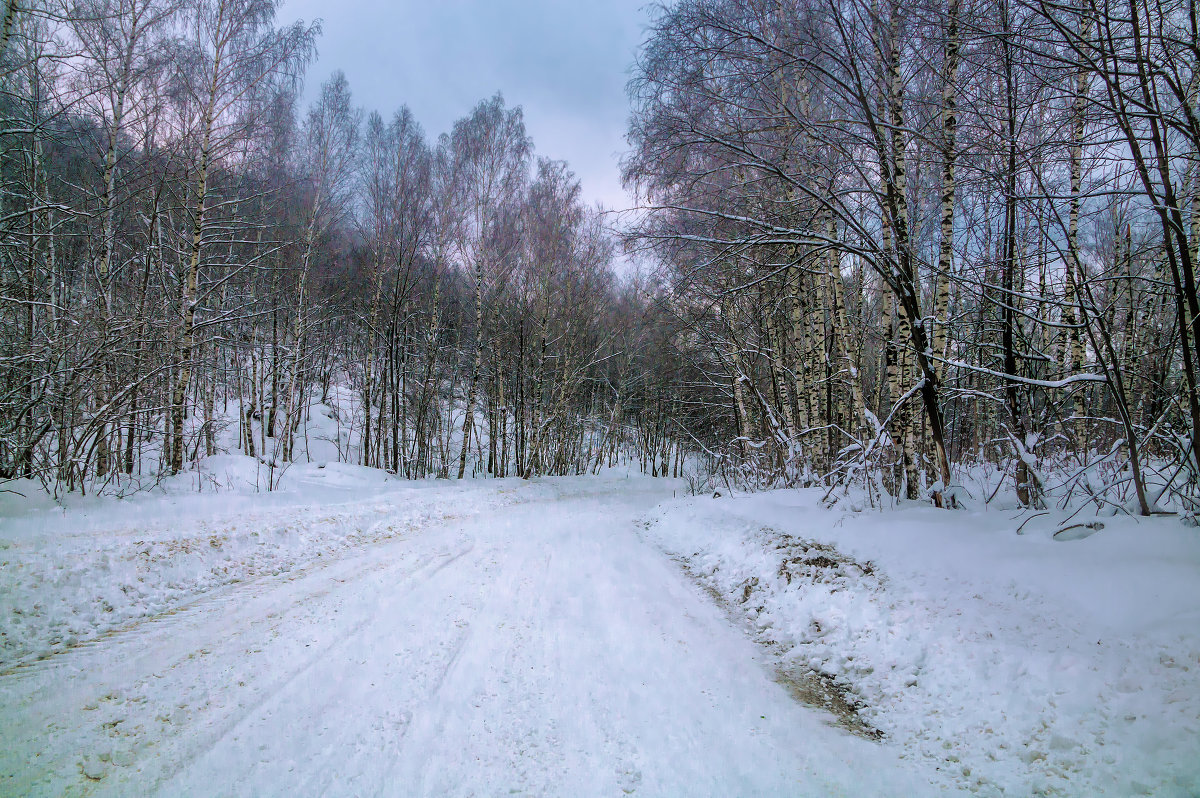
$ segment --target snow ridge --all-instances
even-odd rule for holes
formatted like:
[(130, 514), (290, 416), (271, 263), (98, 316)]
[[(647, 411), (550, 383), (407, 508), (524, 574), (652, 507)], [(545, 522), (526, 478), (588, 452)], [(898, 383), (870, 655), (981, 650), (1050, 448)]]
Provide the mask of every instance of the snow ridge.
[[(995, 522), (960, 513), (839, 515), (821, 508), (814, 497), (782, 491), (731, 500), (696, 499), (665, 504), (649, 523), (649, 535), (746, 615), (757, 639), (779, 653), (781, 666), (814, 671), (843, 689), (865, 725), (882, 731), (887, 744), (918, 760), (937, 785), (988, 795), (1200, 795), (1200, 639), (1183, 603), (1174, 620), (1148, 625), (1105, 629), (1101, 609), (1064, 605), (1041, 582), (1055, 578), (1086, 595), (1080, 571), (1152, 568), (1159, 559), (1151, 549), (1144, 560), (1071, 562), (1088, 540), (1065, 544), (1034, 541), (995, 529)], [(960, 561), (946, 551), (945, 537), (962, 533), (963, 524), (986, 529), (992, 550), (962, 546)], [(1022, 558), (1059, 559), (1044, 571), (1029, 566), (1024, 579), (1010, 577), (1007, 567), (989, 568), (1003, 553), (1021, 571)], [(1188, 546), (1193, 582), (1200, 567), (1200, 546)]]

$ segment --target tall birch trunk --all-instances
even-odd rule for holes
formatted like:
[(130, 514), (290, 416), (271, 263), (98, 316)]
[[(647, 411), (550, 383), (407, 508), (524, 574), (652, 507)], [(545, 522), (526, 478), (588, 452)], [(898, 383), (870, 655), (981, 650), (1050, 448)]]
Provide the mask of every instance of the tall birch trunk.
[[(892, 227), (895, 256), (891, 283), (899, 306), (908, 322), (910, 352), (915, 357), (920, 376), (920, 391), (929, 424), (943, 489), (951, 484), (952, 477), (944, 436), (944, 422), (941, 412), (939, 394), (940, 380), (928, 354), (929, 342), (924, 325), (910, 322), (922, 319), (914, 258), (909, 232), (909, 215), (906, 179), (906, 140), (899, 38), (899, 3), (892, 2), (888, 70), (888, 105), (890, 109), (890, 133), (888, 142), (876, 141), (876, 148), (885, 182), (884, 211)], [(938, 492), (934, 501), (941, 506), (942, 496)]]
[(845, 300), (845, 293), (840, 266), (840, 254), (837, 248), (832, 245), (836, 240), (837, 231), (833, 214), (827, 216), (827, 234), (831, 245), (827, 259), (827, 274), (832, 305), (832, 320), (836, 342), (844, 359), (851, 400), (850, 416), (853, 420), (852, 431), (861, 437), (866, 423), (866, 408), (861, 377), (856, 363), (854, 343), (851, 334)]
[(464, 478), (471, 437), (474, 427), (474, 416), (479, 378), (482, 367), (482, 359), (484, 346), (483, 309), (482, 295), (483, 289), (483, 264), (481, 258), (476, 265), (475, 292), (476, 342), (474, 363), (469, 384), (466, 409), (463, 424), (463, 436), (457, 478), (460, 480)]
[(0, 23), (0, 60), (7, 54), (7, 48), (19, 9), (19, 0), (7, 0), (4, 13), (3, 19)]
[(803, 271), (793, 263), (788, 269), (788, 284), (791, 295), (790, 310), (790, 327), (794, 394), (797, 406), (797, 443), (801, 442), (813, 424), (805, 376), (807, 372), (805, 358), (807, 347), (806, 336), (804, 292), (805, 288)]
[(774, 306), (765, 300), (766, 288), (764, 283), (764, 300), (761, 304), (764, 310), (764, 328), (767, 334), (770, 351), (773, 383), (779, 396), (779, 402), (787, 436), (790, 443), (794, 445), (797, 435), (795, 414), (793, 407), (793, 398), (786, 377), (786, 369), (784, 365), (782, 349), (783, 341), (776, 321)]
[(221, 58), (219, 53), (215, 60), (209, 94), (202, 118), (200, 160), (197, 172), (195, 215), (190, 245), (188, 264), (181, 297), (182, 325), (177, 352), (177, 375), (171, 402), (171, 426), (172, 430), (169, 468), (173, 474), (179, 473), (183, 468), (184, 438), (183, 433), (186, 393), (191, 377), (191, 362), (194, 346), (194, 325), (203, 234), (207, 208), (208, 182), (217, 91)]
[[(1078, 281), (1080, 273), (1079, 246), (1079, 223), (1082, 196), (1083, 140), (1086, 129), (1086, 100), (1089, 83), (1088, 70), (1080, 67), (1075, 76), (1074, 95), (1071, 112), (1072, 129), (1069, 150), (1069, 172), (1070, 194), (1068, 217), (1066, 275), (1063, 316), (1069, 346), (1066, 374), (1082, 373), (1085, 358), (1083, 342), (1075, 309), (1078, 302)], [(1088, 450), (1085, 395), (1081, 387), (1075, 387), (1073, 401), (1073, 434), (1076, 448), (1082, 457)], [(1091, 20), (1085, 12), (1081, 20), (1080, 37), (1085, 41), (1091, 36)]]
[[(960, 58), (958, 25), (959, 19), (959, 0), (948, 0), (941, 114), (942, 141), (941, 208), (940, 232), (933, 331), (933, 352), (936, 357), (946, 357), (950, 286), (950, 279), (953, 269), (953, 231), (956, 201), (957, 78)], [(936, 365), (939, 374), (944, 374), (944, 366)]]

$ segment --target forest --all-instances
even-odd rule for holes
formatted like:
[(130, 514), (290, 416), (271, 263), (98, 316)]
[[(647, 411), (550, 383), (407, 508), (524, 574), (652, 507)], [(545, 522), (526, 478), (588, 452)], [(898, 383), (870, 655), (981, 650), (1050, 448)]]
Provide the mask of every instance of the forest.
[(831, 502), (853, 485), (880, 505), (910, 499), (948, 508), (1004, 490), (1031, 511), (1083, 502), (1113, 513), (1194, 515), (1200, 505), (1197, 262), (1200, 254), (1200, 14), (1193, 3), (1151, 0), (680, 0), (655, 8), (629, 84), (631, 111), (623, 175), (635, 208), (590, 207), (567, 163), (536, 155), (520, 109), (496, 93), (434, 139), (407, 110), (360, 110), (341, 72), (305, 94), (319, 24), (279, 24), (275, 0), (5, 0), (0, 48), (0, 480), (36, 480), (55, 493), (139, 490), (230, 450), (259, 460), (269, 489), (291, 462), (308, 457), (305, 425), (317, 406), (334, 408), (338, 458), (415, 479), (583, 474), (625, 460), (654, 475), (686, 476), (692, 490), (821, 485)]
[(0, 0), (0, 795), (464, 796), (1200, 796), (1200, 6), (1192, 0), (479, 0)]
[(273, 0), (121, 1), (7, 6), (4, 21), (3, 256), (0, 475), (38, 479), (57, 490), (131, 489), (197, 466), (226, 440), (270, 467), (265, 487), (298, 455), (294, 444), (314, 403), (330, 401), (331, 384), (353, 391), (353, 401), (338, 408), (347, 436), (339, 458), (415, 478), (576, 473), (606, 461), (636, 423), (647, 447), (664, 447), (659, 395), (644, 384), (647, 326), (637, 288), (613, 277), (614, 238), (564, 163), (536, 157), (519, 108), (508, 108), (500, 95), (485, 100), (434, 142), (405, 107), (386, 116), (357, 108), (344, 75), (329, 77), (309, 107), (300, 109), (305, 69), (320, 31), (316, 25), (277, 26)]

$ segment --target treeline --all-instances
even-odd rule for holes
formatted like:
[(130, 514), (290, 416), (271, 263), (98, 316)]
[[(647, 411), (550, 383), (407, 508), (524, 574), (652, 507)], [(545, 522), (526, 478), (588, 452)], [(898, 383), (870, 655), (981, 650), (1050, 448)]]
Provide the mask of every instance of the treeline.
[(316, 26), (276, 24), (276, 0), (6, 0), (0, 26), (0, 479), (35, 478), (56, 489), (136, 485), (193, 468), (225, 446), (261, 459), (273, 483), (288, 463), (304, 456), (304, 423), (315, 404), (332, 404), (347, 435), (337, 440), (341, 458), (412, 477), (582, 473), (636, 451), (648, 472), (678, 467), (678, 450), (651, 361), (654, 323), (636, 287), (613, 276), (614, 243), (565, 163), (536, 158), (520, 112), (493, 96), (432, 143), (406, 108), (387, 118), (357, 109), (344, 76), (335, 73), (307, 110), (298, 109), (303, 75), (318, 35)]
[(949, 505), (961, 498), (964, 471), (998, 465), (1020, 503), (1032, 507), (1079, 498), (1145, 515), (1165, 507), (1193, 514), (1197, 510), (1198, 368), (1200, 329), (1195, 278), (1200, 240), (1200, 40), (1195, 2), (1089, 0), (681, 0), (662, 10), (650, 32), (633, 85), (635, 107), (626, 177), (649, 206), (634, 234), (664, 265), (658, 301), (675, 318), (671, 343), (689, 368), (681, 382), (689, 430), (718, 458), (759, 481), (864, 483), (872, 490)]

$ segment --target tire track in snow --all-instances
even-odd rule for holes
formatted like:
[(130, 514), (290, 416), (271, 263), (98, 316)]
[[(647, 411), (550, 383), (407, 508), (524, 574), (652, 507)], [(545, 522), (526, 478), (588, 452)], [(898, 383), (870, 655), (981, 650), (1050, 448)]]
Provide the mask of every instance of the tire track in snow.
[[(410, 592), (469, 552), (470, 546), (443, 555), (437, 551), (402, 555), (398, 561), (379, 558), (400, 547), (392, 540), (377, 550), (353, 558), (314, 563), (304, 569), (242, 583), (198, 599), (185, 609), (142, 621), (100, 643), (81, 646), (56, 658), (24, 667), (7, 679), (0, 678), (0, 696), (19, 692), (21, 683), (34, 683), (34, 690), (21, 701), (26, 706), (36, 706), (44, 723), (66, 716), (96, 716), (93, 722), (50, 741), (38, 757), (59, 763), (50, 780), (92, 788), (112, 786), (93, 783), (80, 772), (77, 764), (107, 752), (91, 750), (87, 738), (107, 740), (134, 763), (110, 772), (119, 777), (151, 749), (181, 748), (170, 741), (196, 731), (204, 716), (231, 706), (236, 715), (219, 722), (216, 731), (187, 746), (192, 760), (204, 753), (248, 715), (325, 656), (360, 633), (370, 619), (346, 630), (322, 649), (298, 661), (281, 657), (259, 672), (237, 672), (236, 667), (225, 669), (225, 688), (234, 694), (223, 704), (213, 702), (210, 687), (193, 674), (223, 659), (235, 663), (248, 652), (265, 649), (287, 625), (316, 626), (336, 620), (336, 611), (321, 619), (307, 610), (336, 593), (358, 589), (364, 580), (398, 573)], [(172, 706), (160, 706), (157, 714), (140, 709), (147, 695), (172, 693)], [(124, 729), (134, 729), (129, 716), (141, 716), (141, 732), (124, 734)], [(243, 707), (237, 703), (249, 690), (262, 692)], [(146, 723), (148, 717), (166, 717), (170, 722)], [(167, 770), (157, 781), (168, 779), (179, 767)], [(12, 769), (2, 767), (7, 757), (0, 753), (0, 771)], [(146, 772), (137, 780), (144, 785)]]
[[(211, 732), (188, 752), (187, 756), (177, 761), (158, 778), (152, 789), (156, 791), (197, 760), (209, 753), (261, 710), (272, 704), (278, 704), (293, 686), (314, 668), (327, 661), (330, 657), (361, 637), (363, 631), (378, 620), (367, 614), (348, 628), (338, 630), (328, 643), (314, 649), (296, 666), (292, 666), (280, 677), (263, 686), (253, 700), (245, 704), (239, 704), (235, 712), (221, 719), (220, 724), (209, 724)], [(399, 598), (412, 592), (473, 549), (469, 544), (463, 550), (445, 557), (427, 556), (423, 558), (415, 571), (404, 580), (404, 590), (395, 597)], [(375, 564), (341, 581), (361, 580), (371, 572), (392, 570), (385, 564)], [(308, 594), (306, 602), (330, 594), (328, 590)]]
[[(80, 727), (78, 703), (62, 702), (47, 717), (58, 726), (41, 766), (30, 767), (0, 752), (0, 774), (43, 769), (48, 779), (0, 783), (0, 793), (144, 794), (155, 785), (159, 794), (497, 794), (510, 789), (535, 794), (913, 794), (874, 756), (866, 777), (852, 763), (867, 750), (800, 710), (757, 663), (752, 645), (632, 529), (634, 516), (663, 493), (656, 482), (632, 491), (624, 481), (603, 491), (560, 491), (552, 498), (428, 532), (407, 542), (375, 547), (361, 558), (345, 558), (300, 580), (281, 580), (229, 594), (192, 613), (174, 615), (86, 651), (75, 652), (31, 680), (0, 680), (1, 703), (75, 666), (104, 667), (128, 654), (141, 673), (75, 673), (94, 696), (116, 683), (123, 690)], [(134, 749), (100, 769), (94, 782), (76, 770), (78, 753), (110, 744)], [(145, 649), (168, 646), (161, 656)]]
[[(336, 632), (327, 642), (309, 652), (296, 666), (289, 666), (283, 675), (265, 684), (260, 680), (256, 681), (257, 695), (249, 703), (239, 704), (233, 713), (221, 719), (219, 725), (210, 724), (211, 731), (174, 761), (155, 782), (153, 790), (157, 791), (197, 761), (205, 757), (239, 730), (271, 708), (279, 706), (314, 669), (330, 661), (335, 655), (361, 640), (364, 631), (379, 619), (369, 614), (364, 614), (347, 628), (335, 626)], [(412, 572), (406, 572), (398, 583), (388, 582), (392, 591), (389, 603), (409, 595), (433, 579), (442, 571), (471, 551), (473, 546), (468, 544), (459, 551), (440, 556), (435, 553), (422, 555)], [(395, 564), (383, 561), (371, 563), (339, 580), (338, 592), (361, 590), (363, 581), (369, 577), (378, 583), (398, 569)], [(331, 593), (333, 589), (309, 594), (301, 601), (296, 601), (294, 605), (308, 604)], [(348, 623), (343, 617), (338, 624)]]

